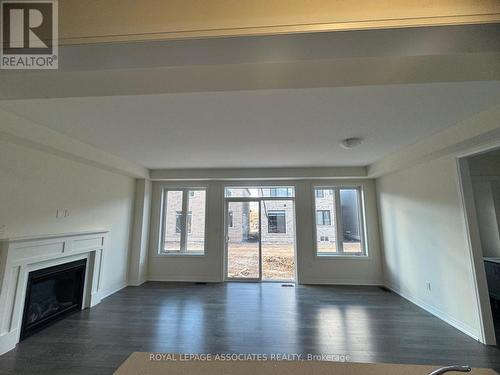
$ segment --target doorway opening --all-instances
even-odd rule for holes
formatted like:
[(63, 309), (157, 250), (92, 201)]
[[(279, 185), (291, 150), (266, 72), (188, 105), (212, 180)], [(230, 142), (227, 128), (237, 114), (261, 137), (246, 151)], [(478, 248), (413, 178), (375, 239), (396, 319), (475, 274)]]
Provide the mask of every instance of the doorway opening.
[(231, 187), (225, 189), (225, 218), (226, 270), (225, 279), (233, 281), (282, 281), (291, 282), (295, 281), (296, 268), (295, 251), (295, 204), (294, 200), (295, 192), (293, 187)]
[(475, 280), (481, 324), (481, 341), (486, 344), (493, 345), (497, 344), (500, 337), (500, 149), (494, 149), (458, 158), (464, 207), (466, 216), (471, 252), (475, 274)]

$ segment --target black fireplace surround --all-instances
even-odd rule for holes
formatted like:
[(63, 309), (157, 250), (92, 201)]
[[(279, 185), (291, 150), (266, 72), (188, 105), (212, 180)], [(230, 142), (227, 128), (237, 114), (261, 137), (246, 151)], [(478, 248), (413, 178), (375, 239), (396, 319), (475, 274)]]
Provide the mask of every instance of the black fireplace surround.
[(52, 323), (82, 308), (84, 286), (86, 265), (86, 259), (34, 271), (29, 273), (26, 294), (20, 338), (22, 340)]

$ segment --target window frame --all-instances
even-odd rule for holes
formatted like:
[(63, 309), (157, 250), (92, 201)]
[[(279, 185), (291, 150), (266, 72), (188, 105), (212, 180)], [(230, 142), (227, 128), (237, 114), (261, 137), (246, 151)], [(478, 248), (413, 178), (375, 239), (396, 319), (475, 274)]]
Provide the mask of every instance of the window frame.
[[(312, 190), (311, 194), (313, 198), (313, 234), (314, 244), (313, 246), (315, 257), (323, 259), (332, 258), (369, 259), (369, 254), (367, 242), (366, 209), (364, 193), (364, 189), (362, 185), (312, 185)], [(316, 199), (316, 189), (324, 189), (333, 190), (335, 207), (333, 213), (330, 209), (330, 220), (336, 224), (336, 247), (337, 251), (334, 253), (319, 253), (318, 250), (317, 218)], [(358, 215), (358, 223), (360, 230), (360, 238), (361, 252), (357, 253), (348, 252), (344, 252), (343, 243), (343, 231), (342, 210), (340, 198), (340, 190), (357, 190), (358, 207), (360, 211)]]
[[(270, 210), (267, 214), (268, 218), (267, 229), (267, 233), (270, 234), (287, 234), (287, 224), (286, 211), (284, 210)], [(280, 231), (272, 232), (270, 230), (271, 226), (269, 224), (269, 216), (273, 213), (275, 217), (282, 216), (283, 216), (284, 220), (284, 231)], [(277, 230), (279, 228), (278, 224), (278, 220), (276, 220), (276, 226)], [(278, 216), (277, 212), (278, 213), (280, 214)]]
[[(161, 257), (166, 256), (193, 256), (197, 257), (206, 255), (207, 245), (207, 227), (208, 193), (208, 187), (204, 186), (191, 186), (187, 187), (183, 186), (171, 186), (162, 188), (160, 203), (159, 237), (158, 250), (156, 255)], [(204, 191), (205, 193), (204, 212), (205, 210), (203, 251), (189, 251), (187, 248), (187, 239), (190, 232), (188, 231), (189, 227), (188, 222), (190, 214), (183, 215), (185, 219), (181, 231), (180, 250), (165, 250), (164, 248), (166, 231), (165, 225), (167, 211), (165, 206), (167, 195), (169, 191), (182, 191), (182, 213), (188, 212), (189, 200), (191, 197), (190, 191)], [(177, 210), (175, 210), (177, 215)]]

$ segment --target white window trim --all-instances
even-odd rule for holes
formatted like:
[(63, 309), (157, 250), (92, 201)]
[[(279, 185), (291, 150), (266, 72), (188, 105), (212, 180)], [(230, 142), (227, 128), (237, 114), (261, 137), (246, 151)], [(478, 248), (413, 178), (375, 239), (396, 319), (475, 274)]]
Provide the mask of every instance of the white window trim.
[[(313, 234), (314, 246), (313, 246), (315, 257), (322, 259), (334, 258), (351, 259), (370, 259), (367, 242), (366, 210), (363, 185), (312, 185), (312, 189), (311, 193), (313, 201)], [(340, 198), (340, 189), (354, 189), (358, 190), (358, 204), (360, 208), (359, 222), (361, 238), (361, 246), (363, 250), (361, 253), (345, 253), (343, 250), (343, 237), (342, 228), (343, 230), (342, 220)], [(330, 215), (331, 222), (336, 224), (336, 243), (337, 253), (318, 253), (317, 222), (316, 211), (316, 189), (329, 189), (334, 190), (335, 198), (334, 197), (335, 207), (335, 212), (331, 212)]]
[[(206, 256), (207, 244), (207, 220), (208, 198), (208, 187), (194, 187), (172, 186), (170, 187), (163, 187), (161, 192), (159, 220), (159, 238), (157, 256), (162, 257), (172, 257), (185, 256), (190, 257), (192, 256), (197, 257)], [(188, 235), (187, 231), (188, 225), (187, 226), (188, 215), (184, 215), (184, 223), (182, 223), (180, 246), (180, 251), (172, 250), (168, 251), (163, 249), (165, 236), (165, 226), (164, 224), (166, 215), (165, 202), (166, 197), (169, 191), (183, 191), (182, 206), (182, 212), (187, 212), (188, 207), (189, 191), (194, 191), (205, 191), (205, 211), (204, 246), (204, 251), (188, 251), (186, 244)]]

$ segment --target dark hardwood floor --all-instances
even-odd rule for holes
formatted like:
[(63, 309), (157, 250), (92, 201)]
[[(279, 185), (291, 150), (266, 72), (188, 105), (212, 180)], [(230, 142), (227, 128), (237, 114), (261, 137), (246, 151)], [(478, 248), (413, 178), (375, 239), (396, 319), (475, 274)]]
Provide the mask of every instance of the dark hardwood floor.
[(190, 353), (299, 353), (348, 355), (351, 361), (446, 365), (451, 364), (468, 364), (475, 367), (490, 367), (500, 370), (500, 349), (481, 344), (393, 293), (386, 292), (377, 287), (311, 286), (284, 287), (276, 283), (236, 283), (199, 285), (149, 282), (139, 287), (129, 287), (104, 300), (95, 308), (76, 313), (20, 343), (16, 349), (0, 357), (0, 374), (110, 374), (134, 351)]

